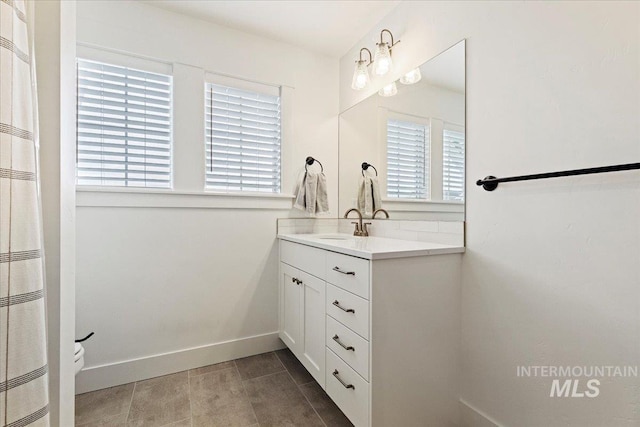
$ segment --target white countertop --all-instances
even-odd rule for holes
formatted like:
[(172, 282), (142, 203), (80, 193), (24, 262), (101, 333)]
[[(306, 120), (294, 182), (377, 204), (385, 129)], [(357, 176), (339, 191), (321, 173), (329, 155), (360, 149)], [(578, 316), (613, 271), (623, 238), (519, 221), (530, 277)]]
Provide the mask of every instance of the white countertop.
[(461, 253), (465, 251), (464, 247), (425, 242), (394, 239), (378, 237), (358, 237), (347, 234), (331, 233), (333, 234), (278, 234), (278, 238), (284, 240), (315, 247), (348, 255), (372, 260), (448, 254)]

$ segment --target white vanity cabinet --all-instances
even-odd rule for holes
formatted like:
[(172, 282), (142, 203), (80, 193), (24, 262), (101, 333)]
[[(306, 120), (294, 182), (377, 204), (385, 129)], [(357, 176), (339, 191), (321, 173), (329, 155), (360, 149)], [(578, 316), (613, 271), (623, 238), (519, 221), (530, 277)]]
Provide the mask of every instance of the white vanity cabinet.
[(325, 292), (326, 286), (323, 280), (284, 262), (280, 263), (280, 337), (323, 388), (325, 383), (325, 344), (324, 340), (325, 328)]
[[(458, 426), (458, 361), (460, 333), (460, 254), (464, 249), (433, 244), (434, 249), (419, 251), (416, 244), (406, 243), (410, 250), (389, 239), (372, 238), (344, 243), (345, 248), (322, 241), (298, 235), (280, 236), (280, 337), (355, 426)], [(389, 251), (386, 243), (398, 246), (395, 251)]]

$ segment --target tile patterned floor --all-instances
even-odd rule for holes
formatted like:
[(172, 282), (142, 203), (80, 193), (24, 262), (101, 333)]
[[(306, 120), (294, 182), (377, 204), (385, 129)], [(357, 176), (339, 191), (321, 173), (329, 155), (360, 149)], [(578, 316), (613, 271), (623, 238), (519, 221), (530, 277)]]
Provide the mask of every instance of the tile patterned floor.
[(280, 426), (329, 427), (353, 426), (296, 358), (288, 349), (235, 360), (83, 394), (76, 396), (75, 427), (235, 427), (276, 427)]

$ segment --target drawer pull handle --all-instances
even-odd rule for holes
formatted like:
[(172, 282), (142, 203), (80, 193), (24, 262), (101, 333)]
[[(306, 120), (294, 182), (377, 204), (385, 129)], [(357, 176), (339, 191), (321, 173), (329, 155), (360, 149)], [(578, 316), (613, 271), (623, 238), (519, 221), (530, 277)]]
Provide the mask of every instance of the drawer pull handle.
[(339, 301), (338, 300), (334, 300), (334, 301), (332, 304), (341, 310), (348, 313), (352, 313), (355, 314), (355, 310), (353, 309), (346, 309), (340, 305)]
[(353, 271), (344, 271), (337, 266), (335, 266), (334, 268), (333, 266), (333, 271), (334, 271), (347, 275), (351, 275), (355, 276), (355, 272)]
[(337, 335), (338, 334), (334, 335), (332, 339), (338, 344), (346, 350), (349, 351), (354, 351), (355, 353), (355, 348), (352, 346), (347, 346), (344, 344), (339, 340), (339, 336)]
[(338, 375), (339, 375), (339, 372), (336, 368), (333, 373), (333, 375), (345, 388), (350, 389), (354, 389), (355, 391), (355, 386), (352, 384), (348, 384), (343, 381)]
[(296, 285), (300, 285), (303, 282), (299, 279), (295, 278), (292, 277), (292, 282), (298, 284)]

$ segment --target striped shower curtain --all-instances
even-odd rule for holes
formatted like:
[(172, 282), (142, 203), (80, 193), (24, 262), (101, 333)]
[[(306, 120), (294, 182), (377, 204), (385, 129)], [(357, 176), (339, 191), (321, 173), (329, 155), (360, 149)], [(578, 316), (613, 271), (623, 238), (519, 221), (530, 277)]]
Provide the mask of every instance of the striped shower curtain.
[(0, 0), (0, 427), (49, 426), (49, 420), (44, 291), (36, 150), (36, 116), (32, 75), (32, 61), (25, 5), (23, 0)]

